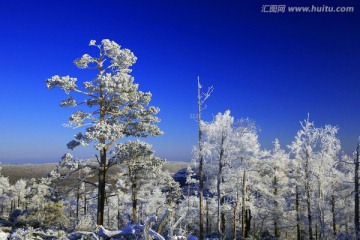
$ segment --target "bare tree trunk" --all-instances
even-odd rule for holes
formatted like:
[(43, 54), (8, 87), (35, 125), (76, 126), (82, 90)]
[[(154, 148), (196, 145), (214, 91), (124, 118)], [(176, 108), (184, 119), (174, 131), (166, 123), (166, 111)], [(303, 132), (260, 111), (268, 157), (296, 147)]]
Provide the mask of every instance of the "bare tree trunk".
[(105, 193), (106, 181), (106, 150), (104, 147), (100, 152), (100, 163), (98, 179), (98, 200), (97, 219), (97, 224), (99, 225), (103, 225), (104, 221), (104, 211), (106, 192)]
[(146, 219), (144, 228), (145, 234), (145, 240), (150, 240), (150, 238), (151, 240), (149, 231), (150, 227), (150, 222), (151, 221), (147, 220)]
[(245, 220), (245, 213), (246, 209), (245, 208), (246, 192), (246, 182), (245, 184), (246, 178), (246, 173), (244, 169), (243, 174), (243, 178), (242, 195), (242, 221), (241, 219), (242, 223), (242, 238), (243, 240), (246, 236), (245, 223), (246, 225)]
[(76, 224), (80, 223), (79, 222), (79, 211), (80, 205), (79, 207), (80, 201), (80, 186), (79, 184), (77, 188), (76, 199)]
[(209, 223), (210, 225), (209, 216), (209, 205), (207, 197), (206, 200), (206, 233), (210, 233), (210, 227)]
[[(225, 213), (222, 209), (221, 214), (221, 239), (226, 239), (225, 235), (226, 231), (226, 220)], [(222, 197), (221, 205), (222, 207), (225, 201), (225, 197)]]
[(308, 228), (309, 240), (313, 240), (312, 223), (312, 216), (310, 192), (310, 171), (309, 167), (310, 155), (308, 151), (308, 149), (306, 149), (305, 170), (305, 190), (306, 196), (307, 212), (308, 224)]
[(169, 219), (170, 217), (169, 226), (169, 239), (172, 239), (173, 237), (173, 219), (174, 215), (173, 208), (173, 204), (172, 189), (170, 191), (170, 198), (169, 202), (170, 200), (169, 206), (170, 210)]
[(137, 222), (137, 187), (136, 180), (132, 181), (131, 187), (132, 195), (132, 223)]
[(279, 238), (280, 236), (280, 232), (278, 224), (278, 202), (277, 198), (278, 194), (277, 179), (275, 174), (273, 182), (274, 190), (273, 189), (274, 197), (274, 212), (275, 210), (274, 219), (274, 234), (276, 238)]
[(218, 164), (219, 170), (218, 168), (217, 179), (217, 196), (218, 194), (217, 203), (217, 231), (219, 235), (220, 238), (223, 239), (224, 230), (222, 226), (222, 221), (224, 217), (222, 211), (222, 206), (224, 202), (224, 200), (222, 196), (221, 195), (221, 189), (223, 164), (222, 162), (223, 160), (223, 155), (224, 153), (222, 145), (223, 145), (224, 138), (222, 138), (221, 149), (219, 156)]
[(233, 230), (234, 240), (236, 240), (237, 236), (237, 211), (239, 200), (238, 198), (235, 202), (233, 212)]
[[(311, 208), (310, 191), (309, 186), (306, 186), (306, 194), (307, 200), (306, 198), (307, 207), (307, 211), (308, 215), (307, 213), (308, 223), (308, 228), (309, 240), (313, 240), (312, 225), (312, 215)], [(307, 183), (306, 185), (308, 185)]]
[(359, 240), (360, 238), (360, 234), (359, 215), (359, 167), (360, 161), (359, 163), (360, 147), (360, 138), (356, 149), (356, 156), (354, 160), (355, 167), (354, 180), (355, 184), (354, 189), (354, 199), (355, 203), (354, 216), (354, 222), (355, 228), (356, 240)]
[(198, 134), (199, 156), (199, 209), (199, 224), (200, 240), (204, 240), (205, 236), (204, 231), (204, 195), (203, 197), (204, 191), (204, 176), (203, 167), (204, 163), (203, 158), (203, 144), (202, 139), (201, 118), (201, 113), (203, 109), (203, 105), (207, 98), (210, 96), (213, 89), (211, 86), (206, 93), (201, 94), (201, 90), (202, 86), (201, 87), (199, 76), (198, 78), (198, 101), (197, 106), (198, 114), (197, 112), (198, 130)]
[[(318, 192), (319, 196), (318, 203), (318, 213), (319, 221), (317, 225), (315, 226), (317, 227), (316, 232), (316, 239), (323, 239), (325, 236), (325, 216), (324, 209), (323, 209), (325, 205), (324, 200), (324, 195), (322, 190), (322, 186), (321, 182), (322, 176), (319, 176), (318, 183)], [(322, 173), (322, 164), (320, 164), (319, 171), (321, 175)], [(319, 224), (319, 229), (318, 227)]]
[(111, 228), (110, 223), (110, 208), (108, 198), (106, 198), (107, 212), (107, 227), (110, 228)]
[[(187, 203), (187, 215), (191, 214), (190, 213), (190, 185), (188, 185), (187, 191), (188, 189), (187, 198), (188, 196)], [(189, 222), (187, 222), (186, 225), (186, 231), (189, 231)]]
[(300, 217), (299, 200), (299, 192), (298, 185), (296, 185), (296, 189), (295, 204), (296, 213), (297, 229), (297, 240), (301, 240), (301, 234)]
[(197, 116), (198, 124), (198, 131), (199, 159), (199, 209), (199, 222), (200, 240), (204, 240), (205, 237), (204, 232), (204, 195), (203, 197), (204, 189), (204, 183), (203, 162), (203, 146), (202, 139), (201, 118), (202, 103), (201, 98), (201, 86), (199, 78), (198, 79), (198, 112)]
[(121, 226), (120, 225), (120, 219), (121, 215), (120, 208), (120, 198), (118, 194), (117, 198), (118, 196), (117, 201), (117, 226), (119, 230)]
[(88, 214), (87, 213), (87, 202), (86, 189), (84, 189), (84, 205), (83, 209), (84, 211), (84, 215)]
[(332, 224), (334, 239), (336, 235), (336, 223), (335, 208), (335, 197), (333, 194), (331, 200), (331, 204), (332, 220)]
[(245, 238), (248, 238), (249, 236), (249, 234), (251, 230), (251, 220), (252, 218), (251, 211), (252, 210), (248, 209), (246, 211), (246, 221), (245, 226), (246, 224), (245, 229)]

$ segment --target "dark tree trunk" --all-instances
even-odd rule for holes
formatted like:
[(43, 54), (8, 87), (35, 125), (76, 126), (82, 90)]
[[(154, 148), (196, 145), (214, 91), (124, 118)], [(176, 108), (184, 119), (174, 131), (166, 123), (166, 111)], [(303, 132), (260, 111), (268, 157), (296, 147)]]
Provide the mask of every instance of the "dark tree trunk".
[(237, 211), (239, 199), (238, 198), (235, 202), (234, 208), (233, 211), (233, 230), (234, 240), (236, 240), (237, 234)]
[(98, 180), (98, 200), (97, 219), (97, 224), (99, 225), (103, 225), (104, 223), (104, 214), (105, 200), (106, 194), (105, 190), (106, 184), (106, 150), (104, 147), (100, 152), (100, 162)]
[(110, 228), (111, 228), (110, 223), (110, 208), (108, 200), (107, 202), (106, 200), (107, 204), (107, 227)]
[(223, 160), (223, 153), (224, 155), (223, 144), (224, 138), (222, 138), (221, 149), (219, 156), (218, 163), (218, 167), (219, 167), (217, 175), (217, 196), (218, 194), (217, 203), (217, 231), (219, 235), (220, 239), (223, 239), (223, 234), (225, 233), (224, 224), (225, 218), (224, 214), (222, 210), (222, 207), (225, 201), (224, 202), (224, 197), (221, 196), (221, 184), (223, 180), (222, 173), (223, 175), (222, 171), (224, 166), (222, 162)]
[(211, 229), (210, 231), (210, 227), (209, 212), (209, 204), (207, 198), (206, 201), (206, 233), (210, 233)]
[(360, 239), (360, 235), (359, 214), (359, 170), (359, 162), (360, 140), (356, 149), (356, 156), (354, 160), (355, 166), (354, 180), (355, 184), (354, 189), (354, 199), (355, 203), (354, 210), (354, 222), (355, 228), (356, 240), (358, 240)]
[(80, 192), (79, 194), (80, 190), (80, 186), (79, 184), (77, 188), (76, 199), (76, 222), (78, 225), (79, 221), (79, 212)]
[[(204, 230), (204, 198), (203, 194), (204, 190), (204, 186), (203, 167), (203, 158), (201, 155), (200, 159), (199, 170), (200, 179), (199, 177), (199, 206), (200, 210), (199, 212), (200, 216), (199, 223), (200, 236), (200, 240), (204, 240), (205, 239)], [(200, 136), (200, 133), (199, 134)]]
[(301, 240), (301, 232), (300, 221), (300, 217), (299, 200), (299, 190), (297, 184), (296, 186), (295, 205), (296, 213), (297, 229), (297, 240)]
[(313, 240), (312, 225), (312, 216), (311, 205), (310, 194), (310, 190), (308, 184), (305, 185), (307, 185), (306, 189), (306, 193), (307, 199), (306, 198), (307, 207), (307, 211), (308, 215), (307, 213), (308, 223), (308, 228), (309, 240)]
[(203, 197), (204, 189), (204, 183), (203, 162), (203, 155), (202, 151), (203, 149), (202, 140), (201, 119), (201, 114), (202, 108), (201, 110), (202, 105), (201, 96), (201, 86), (199, 78), (198, 79), (198, 113), (197, 117), (198, 123), (198, 129), (199, 159), (199, 211), (199, 222), (200, 240), (204, 240), (205, 239), (204, 228), (204, 195)]
[[(221, 231), (222, 239), (225, 239), (226, 227), (226, 223), (225, 225), (226, 221), (225, 213), (222, 209), (221, 214)], [(225, 197), (222, 197), (222, 205), (223, 205), (225, 201), (224, 202)]]
[(169, 213), (170, 223), (169, 232), (168, 234), (170, 239), (174, 238), (173, 237), (173, 220), (174, 216), (173, 205), (172, 189), (170, 189), (169, 199), (169, 203), (170, 215)]
[(118, 199), (117, 204), (118, 202), (117, 207), (117, 224), (119, 230), (121, 226), (120, 225), (121, 212), (120, 211), (120, 198), (118, 195)]
[(335, 208), (335, 197), (333, 194), (331, 200), (331, 204), (332, 220), (332, 226), (334, 238), (335, 238), (336, 234), (336, 223)]
[(309, 240), (313, 240), (312, 221), (311, 199), (310, 192), (310, 171), (309, 167), (310, 155), (307, 149), (306, 148), (305, 170), (305, 186), (306, 198), (307, 210), (308, 226), (308, 230)]
[(251, 220), (252, 218), (251, 211), (252, 210), (248, 209), (246, 211), (246, 219), (245, 234), (245, 238), (248, 238), (249, 236), (249, 234), (251, 230)]
[(84, 205), (83, 209), (84, 211), (84, 215), (88, 214), (87, 213), (87, 203), (86, 190), (84, 193)]
[(246, 232), (245, 225), (246, 224), (245, 217), (245, 210), (246, 189), (245, 190), (246, 186), (245, 182), (246, 180), (246, 173), (244, 169), (243, 175), (243, 179), (242, 194), (242, 209), (241, 224), (242, 238), (243, 240), (246, 236)]
[(131, 189), (132, 191), (132, 223), (137, 222), (137, 187), (136, 180), (132, 181)]
[(278, 224), (279, 219), (278, 218), (278, 203), (277, 198), (278, 194), (277, 179), (275, 175), (274, 177), (273, 184), (274, 188), (274, 192), (273, 190), (274, 196), (274, 212), (275, 210), (274, 219), (274, 233), (276, 238), (279, 238), (280, 236), (280, 232)]

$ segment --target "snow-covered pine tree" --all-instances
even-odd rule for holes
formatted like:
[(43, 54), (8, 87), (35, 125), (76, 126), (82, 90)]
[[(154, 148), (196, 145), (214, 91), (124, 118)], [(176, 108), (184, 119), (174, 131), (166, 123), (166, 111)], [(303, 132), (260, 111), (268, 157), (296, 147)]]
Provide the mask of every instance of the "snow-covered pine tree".
[(337, 167), (339, 162), (340, 142), (336, 135), (339, 128), (329, 125), (322, 127), (315, 127), (313, 122), (309, 122), (309, 118), (301, 123), (302, 128), (298, 132), (295, 139), (289, 147), (293, 158), (295, 169), (293, 169), (293, 177), (295, 177), (296, 183), (296, 209), (302, 210), (298, 207), (301, 205), (301, 192), (303, 192), (307, 215), (307, 221), (303, 223), (308, 226), (308, 239), (318, 238), (322, 239), (329, 238), (334, 238), (333, 234), (336, 233), (334, 224), (335, 220), (334, 210), (335, 204), (335, 189), (339, 189), (342, 180), (336, 178), (343, 175)]
[(6, 209), (10, 209), (10, 206), (8, 206), (10, 202), (9, 201), (8, 191), (10, 187), (9, 177), (4, 177), (1, 172), (2, 168), (0, 166), (0, 203), (1, 201), (0, 207), (0, 211), (1, 215), (4, 215), (6, 210)]
[(308, 236), (307, 236), (310, 240), (314, 240), (313, 223), (313, 198), (314, 173), (313, 175), (314, 165), (313, 167), (315, 154), (314, 153), (316, 146), (318, 138), (318, 130), (314, 127), (314, 123), (309, 121), (309, 117), (301, 123), (301, 129), (297, 133), (295, 139), (289, 147), (295, 161), (297, 161), (297, 166), (299, 169), (294, 170), (299, 173), (299, 177), (296, 184), (297, 190), (299, 190), (296, 194), (299, 195), (300, 188), (302, 189), (305, 197), (304, 198), (306, 202), (307, 220), (308, 232)]
[(234, 118), (230, 116), (230, 112), (228, 109), (224, 114), (220, 113), (217, 114), (213, 122), (203, 124), (204, 140), (204, 144), (209, 152), (208, 156), (210, 160), (214, 162), (215, 169), (214, 179), (216, 179), (217, 210), (217, 232), (222, 240), (225, 238), (225, 214), (222, 210), (223, 206), (225, 203), (225, 197), (223, 193), (222, 184), (225, 183), (225, 168), (229, 166), (230, 162), (236, 158), (237, 152), (236, 143), (238, 139), (235, 133), (234, 124)]
[[(315, 153), (316, 160), (314, 163), (314, 169), (313, 169), (317, 184), (314, 186), (316, 190), (315, 194), (316, 212), (317, 220), (316, 225), (318, 230), (316, 231), (317, 237), (321, 239), (333, 238), (336, 236), (332, 235), (337, 231), (334, 228), (335, 220), (334, 211), (331, 210), (335, 207), (335, 189), (338, 189), (339, 183), (343, 180), (337, 168), (339, 161), (339, 153), (341, 148), (340, 141), (337, 137), (338, 128), (330, 125), (325, 125), (325, 127), (317, 128), (318, 134), (318, 146)], [(332, 226), (332, 230), (330, 226)]]
[[(69, 76), (60, 77), (56, 75), (46, 81), (47, 87), (50, 89), (57, 87), (61, 88), (67, 94), (71, 94), (67, 99), (61, 102), (60, 106), (65, 107), (82, 107), (70, 116), (69, 122), (68, 126), (76, 128), (86, 127), (85, 132), (80, 132), (74, 136), (76, 138), (68, 143), (68, 148), (72, 149), (80, 145), (87, 145), (93, 141), (95, 147), (100, 153), (100, 157), (98, 157), (98, 200), (97, 223), (101, 226), (104, 221), (105, 191), (107, 172), (109, 168), (117, 163), (107, 157), (107, 153), (117, 140), (127, 136), (144, 137), (150, 135), (159, 137), (162, 133), (156, 124), (160, 120), (154, 115), (159, 112), (159, 108), (148, 106), (152, 96), (150, 92), (143, 92), (138, 90), (138, 84), (134, 84), (134, 79), (130, 74), (131, 72), (130, 67), (136, 62), (136, 58), (132, 52), (128, 49), (122, 49), (116, 42), (105, 39), (98, 45), (95, 40), (91, 40), (89, 45), (98, 48), (99, 52), (98, 58), (85, 54), (80, 58), (74, 61), (77, 67), (83, 69), (95, 69), (97, 72), (92, 80), (83, 82), (83, 88), (79, 87), (76, 83), (77, 79)], [(77, 96), (80, 100), (76, 100)]]
[[(249, 183), (253, 183), (256, 178), (257, 173), (257, 162), (261, 157), (261, 153), (255, 123), (248, 119), (242, 119), (234, 122), (234, 118), (230, 115), (230, 111), (226, 111), (224, 114), (220, 113), (216, 115), (214, 121), (209, 123), (203, 122), (204, 139), (204, 147), (205, 159), (207, 164), (205, 169), (207, 181), (207, 186), (217, 197), (217, 202), (216, 206), (217, 210), (217, 218), (216, 229), (221, 238), (227, 238), (236, 236), (237, 222), (237, 208), (241, 204), (242, 218), (242, 234), (248, 236), (250, 231), (251, 219), (251, 208), (249, 200)], [(228, 230), (231, 222), (233, 231)], [(252, 192), (256, 189), (251, 189)]]
[(255, 185), (262, 197), (257, 199), (258, 211), (258, 215), (262, 215), (260, 219), (263, 219), (263, 231), (273, 232), (273, 235), (277, 238), (281, 238), (281, 229), (288, 229), (290, 225), (286, 223), (286, 217), (288, 210), (286, 206), (286, 195), (289, 191), (288, 186), (288, 175), (287, 177), (289, 156), (281, 147), (278, 139), (275, 139), (273, 149), (269, 152), (267, 157), (259, 165), (259, 169), (260, 181)]
[(136, 140), (134, 141), (129, 141), (125, 143), (116, 144), (115, 156), (111, 158), (111, 161), (120, 163), (126, 167), (126, 178), (129, 182), (132, 202), (132, 213), (131, 220), (133, 223), (138, 221), (138, 200), (140, 190), (145, 184), (153, 179), (155, 179), (161, 170), (164, 160), (154, 156), (154, 152), (151, 148), (150, 144)]

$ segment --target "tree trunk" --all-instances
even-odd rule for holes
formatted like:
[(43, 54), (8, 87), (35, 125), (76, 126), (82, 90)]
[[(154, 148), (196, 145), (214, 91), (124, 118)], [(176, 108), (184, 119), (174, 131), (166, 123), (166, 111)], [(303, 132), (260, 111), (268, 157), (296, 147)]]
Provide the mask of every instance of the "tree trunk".
[(308, 230), (309, 240), (313, 240), (312, 225), (312, 216), (310, 192), (310, 171), (309, 167), (310, 155), (307, 147), (306, 151), (305, 168), (305, 186), (306, 198), (307, 210), (308, 226)]
[(84, 215), (88, 214), (87, 213), (87, 203), (86, 190), (85, 192), (86, 188), (84, 191), (84, 205), (83, 209), (84, 211)]
[(334, 238), (335, 238), (336, 234), (336, 223), (335, 208), (335, 197), (333, 194), (331, 200), (331, 204), (332, 220), (332, 226)]
[(145, 235), (144, 233), (145, 237), (145, 240), (150, 240), (150, 238), (151, 240), (149, 231), (150, 229), (150, 221), (147, 219), (144, 224), (145, 225), (144, 227)]
[(278, 206), (278, 202), (277, 198), (278, 194), (277, 179), (275, 175), (274, 177), (273, 184), (274, 188), (274, 192), (273, 190), (274, 196), (274, 212), (275, 210), (274, 219), (274, 233), (276, 238), (278, 238), (280, 237), (280, 233), (278, 223)]
[(133, 223), (137, 222), (137, 187), (136, 180), (135, 180), (134, 181), (133, 180), (131, 185), (132, 195), (132, 221)]
[[(187, 195), (188, 199), (187, 200), (187, 214), (189, 217), (190, 211), (190, 185), (188, 185), (187, 192), (188, 192)], [(189, 231), (189, 220), (186, 224), (186, 231)]]
[(307, 213), (308, 223), (308, 228), (309, 240), (313, 240), (312, 225), (312, 216), (311, 205), (310, 194), (310, 190), (307, 182), (306, 187), (306, 194), (307, 200), (306, 198), (307, 207), (307, 211), (308, 215)]
[(198, 79), (198, 113), (197, 117), (198, 123), (198, 134), (199, 154), (199, 209), (199, 224), (200, 240), (204, 240), (205, 237), (204, 232), (204, 195), (203, 197), (204, 189), (204, 183), (203, 162), (203, 147), (202, 140), (201, 119), (201, 91), (200, 93), (201, 86), (199, 78)]
[[(318, 181), (318, 192), (319, 196), (318, 203), (318, 211), (319, 223), (315, 226), (317, 227), (316, 232), (316, 239), (323, 239), (325, 236), (325, 220), (324, 205), (325, 207), (324, 199), (324, 195), (322, 189), (322, 181), (321, 183), (322, 176), (320, 175)], [(320, 174), (323, 174), (322, 173), (322, 166), (320, 163), (319, 170)]]
[(169, 218), (170, 218), (169, 225), (169, 239), (172, 239), (173, 237), (173, 219), (174, 215), (173, 208), (173, 204), (172, 189), (170, 191), (169, 207), (170, 211)]
[(106, 199), (107, 211), (107, 227), (110, 228), (111, 228), (110, 223), (110, 210), (109, 203), (108, 199)]
[(80, 223), (79, 222), (79, 212), (80, 192), (79, 194), (80, 190), (80, 186), (79, 184), (77, 188), (76, 199), (76, 224)]
[(104, 221), (104, 211), (106, 192), (105, 193), (106, 181), (106, 151), (104, 147), (100, 152), (100, 163), (98, 179), (98, 200), (97, 219), (97, 224), (99, 225), (103, 225)]
[[(226, 239), (225, 235), (226, 231), (226, 220), (225, 213), (222, 209), (221, 214), (221, 239)], [(222, 202), (221, 206), (223, 205), (225, 201), (225, 197), (222, 197), (222, 201), (220, 202)]]
[(249, 234), (251, 230), (251, 220), (252, 218), (251, 211), (252, 210), (248, 209), (246, 211), (246, 221), (245, 226), (246, 224), (245, 229), (245, 238), (248, 238), (249, 236)]
[(117, 198), (118, 196), (117, 201), (117, 227), (119, 230), (121, 226), (120, 225), (121, 212), (120, 211), (120, 198), (118, 194)]
[(297, 240), (301, 240), (301, 232), (300, 219), (299, 198), (299, 192), (298, 185), (296, 185), (295, 205), (296, 213), (297, 229)]
[[(222, 173), (223, 165), (222, 163), (223, 159), (223, 154), (224, 152), (222, 146), (221, 147), (221, 150), (219, 156), (218, 164), (219, 170), (218, 168), (217, 179), (217, 196), (218, 194), (217, 203), (217, 231), (219, 235), (220, 239), (223, 239), (223, 235), (224, 233), (222, 225), (222, 221), (224, 217), (222, 211), (222, 206), (224, 202), (224, 200), (221, 195), (221, 191)], [(224, 140), (222, 137), (222, 141), (221, 146), (222, 145)]]
[(355, 204), (354, 215), (354, 220), (355, 230), (356, 240), (359, 240), (360, 238), (360, 234), (359, 215), (359, 163), (359, 157), (360, 139), (356, 149), (356, 158), (354, 159), (355, 167), (354, 180), (355, 184), (354, 189), (354, 200)]
[(239, 199), (238, 198), (235, 202), (234, 208), (233, 211), (233, 230), (234, 240), (236, 240), (237, 234), (237, 211)]
[(245, 182), (246, 178), (246, 173), (244, 169), (243, 175), (243, 179), (242, 194), (242, 221), (241, 219), (242, 223), (242, 238), (243, 240), (246, 236), (245, 231), (246, 233), (245, 228), (245, 203), (246, 195), (245, 197), (246, 191), (246, 186)]
[(206, 199), (206, 233), (210, 233), (210, 227), (209, 223), (210, 225), (209, 214), (209, 206), (208, 199)]

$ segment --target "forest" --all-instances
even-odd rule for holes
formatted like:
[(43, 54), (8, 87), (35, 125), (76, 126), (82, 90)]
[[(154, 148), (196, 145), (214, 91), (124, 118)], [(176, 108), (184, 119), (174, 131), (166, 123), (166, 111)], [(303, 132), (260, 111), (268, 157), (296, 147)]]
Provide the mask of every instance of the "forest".
[(263, 149), (259, 142), (259, 129), (254, 120), (248, 118), (234, 119), (230, 110), (216, 114), (211, 122), (202, 120), (206, 100), (212, 95), (213, 87), (204, 92), (198, 77), (197, 88), (198, 98), (193, 101), (198, 108), (194, 123), (198, 125), (198, 144), (192, 148), (193, 160), (187, 166), (174, 174), (163, 169), (165, 160), (158, 157), (150, 144), (144, 141), (147, 136), (160, 136), (164, 134), (157, 124), (160, 120), (156, 115), (161, 109), (149, 105), (153, 94), (140, 91), (132, 76), (130, 67), (136, 62), (136, 56), (128, 49), (121, 48), (116, 42), (105, 39), (98, 43), (91, 39), (89, 46), (97, 50), (97, 58), (87, 54), (73, 61), (78, 68), (94, 71), (94, 79), (77, 85), (77, 78), (56, 75), (46, 80), (48, 89), (62, 89), (68, 97), (59, 103), (61, 107), (77, 109), (70, 115), (67, 127), (81, 129), (67, 145), (69, 149), (92, 144), (97, 153), (94, 158), (80, 159), (66, 152), (54, 169), (45, 177), (37, 179), (21, 179), (12, 184), (0, 171), (0, 239), (202, 239), (360, 239), (359, 212), (359, 168), (360, 142), (354, 141), (354, 151), (351, 155), (343, 153), (338, 135), (339, 127), (330, 125), (317, 126), (308, 115), (302, 120), (291, 144), (283, 147), (278, 139), (274, 139), (272, 150)]

